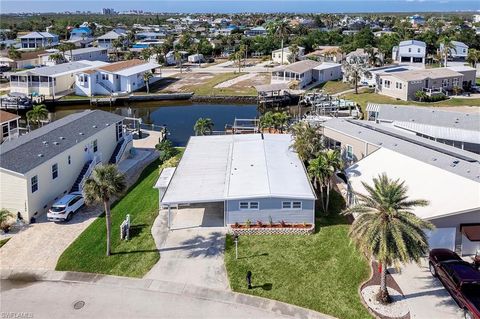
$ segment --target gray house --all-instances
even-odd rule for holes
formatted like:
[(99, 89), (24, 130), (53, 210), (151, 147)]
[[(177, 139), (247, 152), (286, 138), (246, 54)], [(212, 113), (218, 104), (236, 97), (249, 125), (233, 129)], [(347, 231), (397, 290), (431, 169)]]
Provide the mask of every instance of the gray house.
[[(184, 154), (173, 176), (167, 178), (168, 186), (161, 199), (162, 206), (167, 207), (170, 215), (170, 208), (185, 204), (199, 204), (222, 203), (224, 208), (217, 213), (223, 215), (224, 226), (237, 223), (244, 224), (249, 220), (253, 223), (260, 221), (267, 223), (271, 220), (276, 223), (282, 221), (289, 223), (303, 223), (314, 224), (314, 208), (315, 196), (303, 164), (296, 154), (290, 149), (291, 135), (269, 134), (244, 134), (242, 135), (201, 136), (191, 137)], [(159, 178), (165, 180), (165, 176)]]

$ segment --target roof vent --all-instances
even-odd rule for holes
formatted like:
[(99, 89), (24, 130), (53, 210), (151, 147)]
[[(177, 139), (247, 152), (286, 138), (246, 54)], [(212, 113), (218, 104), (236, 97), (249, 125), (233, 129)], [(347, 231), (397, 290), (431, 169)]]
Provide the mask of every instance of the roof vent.
[(57, 141), (53, 142), (54, 145), (59, 145), (59, 142), (55, 142)]
[(437, 161), (437, 158), (432, 158), (432, 161)]
[(61, 140), (65, 140), (65, 137), (61, 136), (58, 138)]
[(459, 164), (459, 160), (454, 160), (453, 163), (455, 164)]
[(36, 155), (39, 157), (43, 157), (45, 155), (41, 154)]
[(91, 127), (96, 128), (97, 128), (97, 125), (94, 125)]
[(83, 132), (79, 132), (79, 135), (84, 135), (84, 133)]
[(48, 145), (48, 141), (44, 141), (42, 142), (44, 145)]
[(111, 124), (107, 123), (104, 125), (108, 126)]

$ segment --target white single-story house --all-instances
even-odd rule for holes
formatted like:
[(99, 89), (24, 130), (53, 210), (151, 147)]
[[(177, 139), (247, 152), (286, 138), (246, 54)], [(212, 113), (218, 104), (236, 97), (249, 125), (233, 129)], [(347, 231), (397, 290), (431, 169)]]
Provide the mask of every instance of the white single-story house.
[[(283, 63), (282, 60), (282, 48), (272, 51), (272, 61), (279, 64), (287, 64), (291, 63), (291, 56), (292, 54), (289, 47), (284, 47), (283, 50)], [(302, 60), (304, 56), (305, 52), (305, 48), (299, 46), (298, 48), (298, 52), (296, 55), (296, 59), (298, 60)]]
[(28, 34), (19, 37), (21, 44), (21, 49), (32, 49), (32, 50), (36, 49), (52, 47), (59, 44), (59, 39), (58, 35), (52, 34), (48, 32), (32, 32)]
[(414, 40), (406, 40), (400, 42), (398, 46), (394, 46), (392, 50), (392, 61), (399, 63), (409, 63), (423, 65), (425, 64), (426, 50), (426, 43), (422, 41)]
[(307, 59), (287, 65), (275, 67), (272, 71), (271, 83), (280, 83), (285, 82), (298, 81), (300, 90), (307, 86), (317, 83), (318, 84), (333, 80), (337, 80), (342, 78), (341, 64), (333, 63), (323, 63)]
[[(160, 67), (157, 63), (149, 62), (137, 59), (122, 61), (80, 71), (75, 75), (75, 91), (77, 95), (89, 96), (100, 95), (109, 95), (119, 93), (128, 94), (145, 87), (145, 82), (143, 77), (145, 73), (150, 72), (154, 73), (156, 69)], [(152, 83), (160, 78), (154, 76), (148, 82)]]
[(89, 47), (85, 48), (76, 49), (71, 51), (67, 51), (64, 53), (66, 60), (70, 62), (83, 60), (94, 61), (101, 61), (108, 62), (108, 54), (106, 48), (96, 47)]
[(430, 202), (428, 206), (415, 208), (414, 213), (419, 217), (433, 223), (437, 228), (428, 234), (430, 248), (448, 248), (459, 252), (464, 255), (473, 255), (480, 246), (480, 241), (469, 239), (465, 231), (473, 225), (480, 225), (480, 156), (463, 150), (380, 124), (356, 120), (334, 119), (322, 123), (323, 133), (330, 147), (341, 149), (344, 157), (351, 164), (346, 170), (347, 183), (339, 181), (341, 192), (350, 206), (356, 201), (355, 193), (366, 194), (362, 182), (372, 185), (372, 179), (382, 173), (386, 173), (390, 178), (403, 180), (408, 188), (408, 196), (412, 199), (424, 199)]
[(285, 134), (238, 134), (240, 135), (196, 136), (190, 138), (182, 158), (161, 198), (161, 205), (168, 208), (169, 222), (171, 208), (183, 204), (222, 203), (224, 209), (218, 213), (223, 214), (224, 226), (237, 223), (244, 224), (249, 220), (253, 223), (260, 221), (267, 224), (271, 219), (275, 224), (283, 220), (288, 223), (303, 223), (314, 224), (315, 195), (302, 162), (296, 153), (291, 150), (292, 136)]
[(20, 213), (26, 222), (46, 212), (53, 203), (64, 195), (72, 191), (81, 191), (84, 181), (90, 174), (94, 166), (101, 162), (108, 163), (113, 158), (113, 163), (131, 149), (132, 141), (123, 130), (123, 117), (112, 113), (96, 110), (86, 110), (60, 119), (10, 141), (3, 143), (0, 149), (0, 207), (8, 210), (15, 214)]
[(8, 141), (15, 138), (19, 136), (19, 125), (18, 120), (19, 122), (20, 117), (19, 115), (0, 110), (0, 125), (2, 129), (2, 134), (0, 137), (0, 144), (6, 141)]
[(56, 98), (58, 95), (70, 93), (74, 91), (75, 81), (75, 74), (82, 71), (109, 64), (108, 63), (99, 61), (79, 61), (66, 63), (50, 66), (41, 67), (14, 73), (10, 75), (10, 92), (15, 93), (21, 93), (27, 95), (33, 94)]

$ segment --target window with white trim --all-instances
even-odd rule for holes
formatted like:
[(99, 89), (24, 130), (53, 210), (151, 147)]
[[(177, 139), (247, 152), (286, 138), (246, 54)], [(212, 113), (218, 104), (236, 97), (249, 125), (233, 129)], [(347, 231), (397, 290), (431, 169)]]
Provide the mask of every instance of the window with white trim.
[(259, 202), (255, 202), (251, 201), (253, 202), (240, 202), (239, 205), (239, 209), (242, 210), (258, 210), (259, 208)]
[(302, 202), (300, 201), (283, 201), (282, 204), (282, 209), (302, 209)]
[(38, 190), (38, 176), (36, 175), (31, 178), (31, 192), (34, 193)]
[(295, 209), (301, 209), (302, 207), (302, 202), (298, 201), (293, 201), (292, 204), (292, 208)]
[(284, 201), (283, 203), (282, 201), (282, 209), (291, 209), (292, 205), (292, 202), (288, 201)]
[(51, 168), (52, 170), (52, 179), (56, 179), (58, 176), (58, 164), (56, 163), (54, 164), (53, 164)]

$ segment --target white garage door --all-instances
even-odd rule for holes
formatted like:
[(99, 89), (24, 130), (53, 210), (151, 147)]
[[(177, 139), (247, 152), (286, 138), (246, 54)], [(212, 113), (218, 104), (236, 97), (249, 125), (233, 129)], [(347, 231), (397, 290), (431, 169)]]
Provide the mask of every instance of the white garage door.
[(446, 248), (455, 251), (455, 242), (456, 228), (452, 227), (453, 228), (437, 228), (432, 231), (425, 231), (428, 237), (429, 247), (430, 249), (441, 248)]

